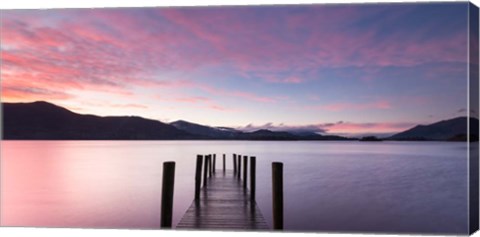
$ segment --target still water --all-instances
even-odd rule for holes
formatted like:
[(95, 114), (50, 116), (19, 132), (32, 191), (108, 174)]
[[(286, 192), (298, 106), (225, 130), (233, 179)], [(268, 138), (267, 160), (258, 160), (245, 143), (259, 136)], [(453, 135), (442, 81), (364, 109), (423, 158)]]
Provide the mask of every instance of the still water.
[(221, 154), (227, 154), (227, 169), (232, 169), (232, 153), (257, 156), (257, 204), (270, 227), (272, 222), (271, 193), (271, 161), (280, 161), (284, 163), (284, 201), (285, 229), (290, 231), (363, 232), (452, 233), (466, 233), (468, 224), (467, 187), (467, 143), (429, 142), (380, 142), (256, 141), (1, 141), (1, 226), (70, 227), (155, 229), (159, 227), (160, 217), (162, 162), (167, 161), (176, 161), (173, 226), (177, 224), (192, 202), (194, 193), (194, 167), (196, 154), (217, 153), (217, 169), (221, 168)]

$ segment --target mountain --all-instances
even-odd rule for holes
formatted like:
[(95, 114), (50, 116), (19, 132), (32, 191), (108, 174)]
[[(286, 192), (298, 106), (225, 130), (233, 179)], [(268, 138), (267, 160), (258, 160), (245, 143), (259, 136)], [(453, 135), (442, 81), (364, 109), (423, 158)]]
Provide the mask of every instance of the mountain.
[(304, 131), (300, 132), (273, 131), (265, 129), (262, 129), (251, 132), (245, 132), (226, 127), (213, 127), (197, 124), (190, 122), (179, 120), (169, 124), (181, 130), (198, 136), (202, 139), (211, 139), (234, 140), (349, 140), (348, 138), (332, 135), (325, 136), (317, 134), (313, 132), (308, 132)]
[(300, 139), (296, 136), (287, 132), (279, 132), (263, 129), (252, 132), (241, 134), (241, 139), (248, 140), (297, 140)]
[(2, 103), (3, 127), (3, 139), (10, 140), (175, 140), (179, 139), (206, 140), (214, 139), (229, 140), (352, 140), (347, 138), (333, 135), (321, 135), (311, 132), (304, 132), (300, 133), (281, 131), (272, 131), (264, 129), (251, 132), (245, 132), (226, 127), (211, 127), (180, 120), (167, 124), (157, 121), (135, 116), (110, 116), (104, 117), (93, 115), (78, 114), (48, 102), (39, 101), (31, 103)]
[(205, 139), (233, 139), (239, 136), (241, 132), (231, 128), (221, 127), (212, 127), (193, 123), (181, 120), (173, 122), (169, 124), (173, 126), (178, 129), (198, 136)]
[[(390, 140), (422, 140), (445, 141), (449, 140), (452, 141), (466, 141), (467, 135), (467, 117), (458, 117), (451, 119), (447, 120), (443, 120), (432, 124), (426, 125), (418, 125), (408, 130), (398, 133), (386, 139)], [(473, 140), (478, 140), (478, 126), (479, 120), (476, 118), (470, 118), (470, 121), (472, 133), (471, 136)]]
[(382, 139), (380, 139), (375, 136), (365, 136), (361, 138), (360, 137), (359, 141), (374, 142), (382, 141)]
[(357, 140), (359, 139), (353, 138), (349, 138), (341, 136), (335, 135), (321, 135), (317, 133), (312, 131), (300, 130), (299, 131), (291, 130), (292, 131), (288, 131), (288, 133), (293, 134), (297, 139), (298, 140), (315, 140), (319, 141), (332, 140)]
[(45, 102), (35, 102), (31, 103), (3, 103), (3, 139), (12, 140), (24, 140), (28, 139), (33, 140), (151, 140), (174, 139), (190, 139), (195, 137), (170, 125), (158, 121), (132, 116), (115, 116), (103, 117), (92, 115), (84, 115), (75, 113), (61, 107)]

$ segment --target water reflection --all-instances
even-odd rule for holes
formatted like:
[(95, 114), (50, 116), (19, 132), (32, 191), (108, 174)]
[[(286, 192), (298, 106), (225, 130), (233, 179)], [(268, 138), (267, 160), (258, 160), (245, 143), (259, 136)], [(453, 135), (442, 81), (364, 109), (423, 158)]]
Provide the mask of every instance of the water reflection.
[[(2, 141), (1, 158), (1, 224), (7, 226), (91, 227), (108, 228), (137, 228), (158, 229), (160, 221), (161, 171), (163, 161), (173, 160), (177, 162), (174, 204), (173, 225), (176, 226), (193, 201), (194, 191), (194, 175), (196, 154), (227, 154), (227, 170), (233, 169), (232, 152), (257, 156), (257, 203), (267, 223), (271, 224), (271, 161), (284, 162), (285, 226), (287, 230), (336, 231), (365, 231), (447, 233), (464, 233), (467, 228), (467, 148), (465, 143), (432, 143), (386, 142), (379, 144), (347, 142), (269, 142), (223, 141)], [(216, 176), (224, 175), (217, 171)]]

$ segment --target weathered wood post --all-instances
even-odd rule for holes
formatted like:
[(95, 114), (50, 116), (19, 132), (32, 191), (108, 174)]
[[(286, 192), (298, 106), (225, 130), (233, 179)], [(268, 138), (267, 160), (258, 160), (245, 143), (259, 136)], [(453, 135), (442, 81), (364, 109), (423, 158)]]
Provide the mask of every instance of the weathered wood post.
[(283, 230), (283, 163), (279, 162), (272, 162), (272, 193), (273, 215), (273, 230)]
[(241, 157), (243, 156), (239, 155), (237, 157), (237, 178), (240, 179), (241, 177)]
[(212, 168), (213, 164), (212, 160), (213, 162), (212, 157), (212, 155), (210, 155), (212, 154), (208, 155), (209, 161), (209, 177), (212, 177)]
[(237, 158), (237, 155), (235, 154), (233, 154), (233, 164), (234, 174), (236, 174), (237, 170), (237, 160), (236, 162)]
[(200, 195), (200, 191), (202, 170), (203, 156), (201, 155), (197, 155), (196, 163), (195, 178), (195, 200), (199, 200)]
[(175, 167), (175, 162), (164, 162), (163, 165), (162, 193), (161, 210), (161, 228), (171, 228), (172, 226), (173, 201), (174, 191)]
[(216, 154), (213, 154), (213, 170), (212, 168), (213, 172), (214, 174), (216, 170)]
[(243, 168), (244, 166), (243, 173), (243, 186), (245, 190), (247, 187), (247, 178), (248, 168), (247, 170), (248, 164), (248, 156), (243, 156)]
[(226, 154), (223, 154), (223, 173), (225, 173), (226, 169)]
[(208, 155), (206, 155), (204, 161), (204, 165), (203, 180), (203, 186), (205, 187), (207, 186), (207, 182), (208, 168), (209, 164), (208, 163)]
[(256, 200), (255, 199), (256, 180), (256, 157), (253, 156), (249, 158), (251, 159), (250, 163), (250, 196), (252, 201)]

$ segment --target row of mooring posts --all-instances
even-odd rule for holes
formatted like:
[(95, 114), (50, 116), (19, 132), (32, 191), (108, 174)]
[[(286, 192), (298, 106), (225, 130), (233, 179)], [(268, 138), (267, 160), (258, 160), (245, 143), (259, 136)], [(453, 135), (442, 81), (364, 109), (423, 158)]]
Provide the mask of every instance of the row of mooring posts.
[[(197, 155), (196, 163), (195, 176), (195, 200), (198, 200), (200, 196), (200, 192), (202, 181), (202, 165), (204, 162), (203, 169), (204, 169), (203, 174), (203, 187), (207, 186), (208, 182), (207, 182), (209, 177), (213, 177), (211, 176), (216, 173), (216, 154), (210, 154), (208, 155)], [(225, 154), (223, 154), (223, 172), (225, 172)]]
[[(162, 197), (161, 208), (161, 228), (172, 228), (173, 201), (175, 172), (175, 162), (170, 161), (163, 163)], [(272, 198), (273, 220), (273, 229), (278, 230), (283, 230), (283, 224), (283, 163), (279, 162), (272, 162)], [(214, 174), (216, 169), (216, 154), (211, 154), (207, 155), (197, 155), (195, 173), (195, 202), (199, 201), (202, 177), (202, 165), (203, 163), (203, 187), (206, 188), (208, 178)], [(250, 156), (250, 197), (251, 201), (255, 201), (256, 179), (256, 156)], [(233, 161), (234, 175), (236, 178), (241, 179), (242, 167), (241, 163), (242, 155), (237, 154), (233, 154)], [(243, 188), (247, 189), (247, 176), (248, 156), (243, 156)], [(223, 153), (223, 171), (225, 174), (226, 166), (226, 157)]]
[[(254, 156), (250, 156), (250, 197), (253, 202), (255, 200), (256, 184), (256, 157)], [(234, 176), (239, 179), (241, 179), (242, 169), (242, 155), (237, 154), (233, 154), (233, 160)], [(243, 156), (243, 177), (242, 182), (243, 188), (247, 189), (248, 178), (248, 156)]]

